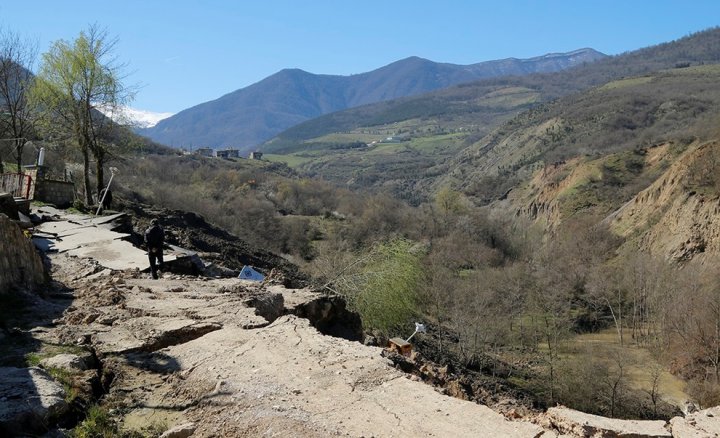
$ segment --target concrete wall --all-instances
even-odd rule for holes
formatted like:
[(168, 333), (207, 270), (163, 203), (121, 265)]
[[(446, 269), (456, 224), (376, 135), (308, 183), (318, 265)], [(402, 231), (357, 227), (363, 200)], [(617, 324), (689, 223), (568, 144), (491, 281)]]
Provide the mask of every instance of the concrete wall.
[(31, 289), (43, 283), (46, 278), (43, 263), (31, 240), (25, 236), (19, 227), (4, 214), (0, 214), (0, 294), (7, 292), (13, 288), (24, 288)]
[(49, 180), (40, 180), (36, 182), (34, 199), (40, 201), (55, 205), (59, 207), (67, 207), (72, 205), (74, 201), (75, 193), (74, 183), (70, 182)]

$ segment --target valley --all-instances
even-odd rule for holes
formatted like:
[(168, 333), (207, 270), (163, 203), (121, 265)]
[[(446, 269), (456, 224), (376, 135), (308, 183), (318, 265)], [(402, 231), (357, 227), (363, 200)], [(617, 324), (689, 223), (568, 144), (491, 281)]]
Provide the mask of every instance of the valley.
[[(411, 57), (372, 72), (349, 76), (314, 75), (299, 69), (285, 69), (262, 82), (176, 114), (155, 126), (157, 143), (98, 114), (89, 97), (58, 99), (51, 69), (70, 62), (43, 63), (26, 102), (38, 101), (36, 130), (12, 137), (17, 164), (2, 156), (4, 202), (0, 285), (0, 348), (6, 353), (0, 373), (49, 381), (53, 398), (65, 401), (62, 415), (44, 411), (43, 421), (0, 417), (0, 432), (92, 436), (160, 436), (177, 425), (193, 424), (178, 436), (471, 436), (487, 432), (503, 436), (711, 436), (718, 433), (720, 396), (720, 124), (720, 29), (712, 28), (669, 42), (608, 57), (589, 49), (534, 59), (546, 66), (516, 70), (517, 60), (501, 62), (476, 78), (482, 66), (457, 66)], [(168, 261), (160, 281), (148, 279), (143, 233), (154, 218), (164, 227)], [(244, 122), (254, 126), (241, 142), (258, 156), (205, 156), (190, 149), (224, 144)], [(60, 353), (75, 354), (94, 364), (91, 370), (59, 371), (45, 361)], [(19, 199), (16, 173), (32, 160), (35, 199)], [(43, 187), (70, 187), (64, 206), (44, 198)], [(102, 46), (104, 36), (92, 27), (69, 48), (84, 53), (87, 37)], [(247, 283), (237, 277), (245, 264), (268, 276), (263, 283)], [(112, 202), (99, 209), (98, 202), (111, 174)], [(400, 354), (417, 323), (424, 329), (412, 337), (412, 354)], [(97, 83), (112, 83), (118, 77), (110, 70)], [(32, 255), (30, 240), (43, 250), (42, 260)], [(24, 262), (16, 267), (9, 256), (17, 249)], [(124, 266), (106, 264), (127, 257), (134, 261)]]
[[(47, 239), (64, 249), (46, 254), (54, 283), (40, 295), (18, 294), (15, 315), (3, 319), (14, 326), (2, 343), (4, 353), (0, 373), (25, 387), (27, 379), (10, 370), (26, 370), (35, 383), (42, 378), (62, 382), (53, 399), (44, 389), (29, 390), (27, 397), (39, 399), (50, 413), (41, 423), (28, 422), (38, 411), (29, 411), (13, 418), (6, 396), (0, 402), (0, 430), (11, 435), (23, 431), (43, 432), (51, 419), (77, 433), (135, 437), (175, 434), (245, 436), (279, 429), (282, 436), (373, 433), (393, 437), (399, 428), (416, 436), (452, 433), (461, 436), (487, 430), (509, 437), (554, 436), (583, 436), (582, 428), (606, 434), (632, 431), (637, 436), (682, 436), (714, 432), (718, 425), (709, 420), (717, 410), (706, 410), (670, 422), (609, 420), (565, 408), (552, 408), (545, 412), (532, 407), (513, 384), (494, 382), (454, 367), (453, 362), (440, 367), (414, 352), (408, 357), (355, 340), (362, 335), (358, 317), (347, 312), (343, 300), (304, 288), (288, 288), (282, 285), (285, 272), (275, 271), (262, 283), (231, 278), (205, 277), (218, 268), (207, 265), (201, 277), (186, 274), (187, 265), (179, 259), (167, 261), (160, 280), (151, 280), (137, 268), (120, 266), (135, 256), (144, 258), (141, 248), (125, 248), (123, 259), (113, 260), (112, 249), (127, 242), (107, 238), (116, 231), (130, 231), (130, 241), (143, 222), (119, 213), (99, 220), (42, 206), (35, 212), (53, 220), (39, 225)], [(649, 354), (629, 344), (621, 349), (635, 386), (652, 394), (659, 389), (664, 397), (685, 395), (677, 390), (678, 381), (666, 373), (658, 386), (647, 386), (646, 377), (656, 375), (642, 371), (639, 364)], [(568, 361), (575, 354), (586, 360), (588, 343), (599, 357), (618, 349), (614, 331), (580, 336), (559, 353)], [(156, 212), (172, 234), (187, 228), (201, 236), (213, 228), (201, 223), (180, 228), (172, 212)], [(432, 337), (418, 335), (417, 348), (431, 350)], [(84, 247), (104, 250), (105, 258), (99, 263)], [(0, 392), (14, 397), (18, 389), (0, 383)], [(91, 238), (76, 232), (86, 227), (96, 228)], [(416, 422), (411, 418), (421, 412), (426, 421)], [(34, 367), (19, 368), (25, 360)]]

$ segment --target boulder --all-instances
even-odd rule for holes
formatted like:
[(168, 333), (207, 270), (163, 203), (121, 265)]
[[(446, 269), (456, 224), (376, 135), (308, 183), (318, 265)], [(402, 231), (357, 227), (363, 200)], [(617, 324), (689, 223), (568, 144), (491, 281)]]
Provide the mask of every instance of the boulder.
[(255, 314), (264, 318), (271, 323), (284, 314), (284, 298), (282, 294), (276, 293), (262, 293), (254, 296), (245, 301), (245, 304), (249, 307), (255, 308)]
[(11, 219), (15, 220), (19, 220), (18, 209), (14, 198), (11, 194), (7, 193), (0, 193), (0, 213), (4, 213), (6, 215)]
[(57, 382), (45, 371), (37, 367), (27, 368), (0, 367), (0, 436), (14, 436), (40, 430), (54, 419), (65, 413), (68, 409), (68, 404), (65, 399), (66, 394), (62, 386)]
[(25, 236), (20, 227), (4, 214), (0, 213), (0, 294), (15, 288), (32, 290), (46, 281), (45, 267), (32, 242)]
[(187, 438), (193, 435), (196, 429), (195, 423), (187, 423), (172, 428), (160, 435), (160, 438)]
[(678, 438), (689, 438), (716, 437), (720, 436), (720, 405), (716, 407), (692, 413), (684, 417), (675, 417), (670, 422), (673, 437)]
[(84, 371), (88, 369), (88, 365), (82, 357), (72, 354), (61, 354), (42, 360), (39, 364), (44, 368), (58, 368), (70, 372)]

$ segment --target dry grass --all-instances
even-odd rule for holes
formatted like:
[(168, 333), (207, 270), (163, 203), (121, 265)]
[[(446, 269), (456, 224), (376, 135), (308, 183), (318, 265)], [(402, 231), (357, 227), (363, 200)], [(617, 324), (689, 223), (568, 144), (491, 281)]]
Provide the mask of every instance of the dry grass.
[(665, 370), (662, 364), (658, 362), (647, 348), (628, 341), (629, 333), (625, 333), (625, 345), (621, 346), (615, 329), (611, 328), (598, 332), (578, 335), (569, 342), (568, 349), (568, 357), (581, 354), (585, 351), (592, 351), (594, 359), (605, 358), (599, 360), (609, 360), (614, 357), (621, 357), (629, 363), (628, 372), (630, 386), (634, 389), (645, 391), (650, 391), (652, 386), (652, 371), (655, 367), (659, 367), (663, 370), (660, 375), (659, 392), (663, 400), (669, 403), (681, 406), (684, 401), (690, 398), (685, 392), (685, 381), (671, 374)]

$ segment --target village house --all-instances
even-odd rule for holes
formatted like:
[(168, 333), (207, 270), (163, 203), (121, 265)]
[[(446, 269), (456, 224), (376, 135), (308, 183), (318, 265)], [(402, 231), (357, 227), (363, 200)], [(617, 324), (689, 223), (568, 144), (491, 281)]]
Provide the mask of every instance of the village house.
[(214, 151), (212, 148), (199, 148), (195, 150), (195, 154), (202, 156), (209, 157), (213, 157), (215, 156)]
[(216, 151), (216, 156), (219, 158), (240, 158), (240, 153), (238, 149), (230, 148), (229, 149), (219, 150)]

